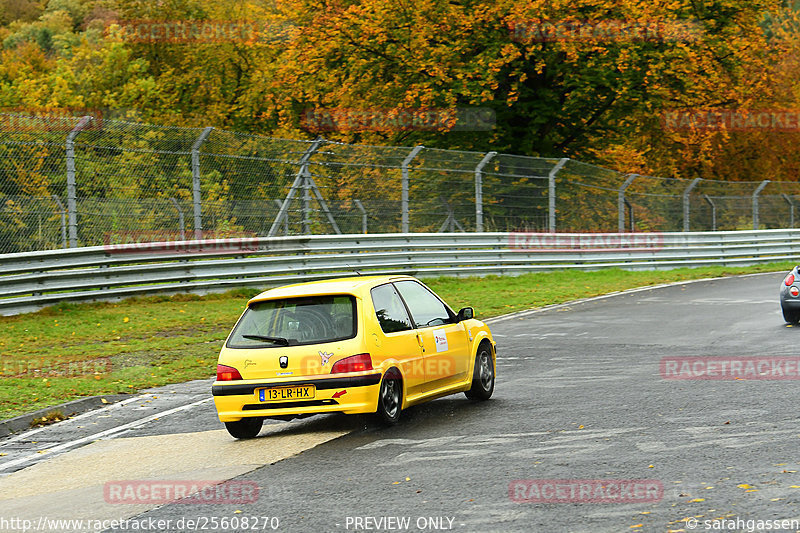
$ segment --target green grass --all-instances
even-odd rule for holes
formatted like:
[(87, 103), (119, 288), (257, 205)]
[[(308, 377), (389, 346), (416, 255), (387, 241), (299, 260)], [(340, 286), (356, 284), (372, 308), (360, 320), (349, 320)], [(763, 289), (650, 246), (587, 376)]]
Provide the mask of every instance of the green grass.
[[(188, 295), (141, 297), (116, 303), (62, 304), (35, 313), (0, 318), (0, 418), (7, 418), (88, 395), (130, 393), (145, 388), (214, 376), (218, 350), (249, 298), (259, 291), (245, 289), (205, 296)], [(633, 272), (613, 269), (591, 272), (554, 272), (529, 274), (517, 277), (430, 278), (425, 282), (456, 309), (470, 304), (481, 319), (513, 312), (632, 288), (669, 282), (758, 272), (787, 271), (795, 264), (787, 262), (743, 268), (719, 267)]]

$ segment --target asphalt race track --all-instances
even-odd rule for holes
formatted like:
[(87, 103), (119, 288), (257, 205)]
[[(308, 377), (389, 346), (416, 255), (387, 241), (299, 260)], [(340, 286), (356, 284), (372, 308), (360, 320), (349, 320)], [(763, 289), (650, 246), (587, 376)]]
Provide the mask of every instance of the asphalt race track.
[[(800, 518), (800, 437), (797, 368), (799, 329), (784, 325), (776, 296), (783, 272), (686, 284), (628, 293), (490, 322), (498, 344), (498, 382), (492, 401), (475, 404), (459, 394), (407, 410), (398, 426), (384, 429), (365, 416), (326, 415), (289, 423), (269, 422), (256, 440), (234, 442), (216, 419), (207, 381), (169, 386), (47, 428), (0, 440), (0, 519), (30, 519), (41, 532), (41, 517), (94, 520), (128, 519), (127, 524), (106, 525), (108, 531), (281, 531), (304, 532), (370, 531), (559, 532), (683, 531), (798, 531), (800, 526), (756, 529), (760, 521)], [(227, 480), (258, 490), (242, 503), (118, 503), (109, 497), (108, 482)], [(771, 371), (721, 379), (664, 379), (662, 360), (668, 357), (772, 358)], [(775, 380), (775, 360), (787, 378)], [(2, 531), (22, 531), (6, 523)]]

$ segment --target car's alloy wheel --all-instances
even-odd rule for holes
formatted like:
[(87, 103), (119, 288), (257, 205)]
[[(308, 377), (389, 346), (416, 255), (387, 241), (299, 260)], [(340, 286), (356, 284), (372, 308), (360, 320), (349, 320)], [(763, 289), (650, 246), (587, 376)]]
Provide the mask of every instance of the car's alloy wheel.
[(378, 400), (377, 414), (380, 420), (386, 423), (393, 424), (399, 420), (402, 404), (402, 381), (395, 371), (390, 370), (385, 374), (381, 383)]
[(225, 422), (226, 429), (232, 436), (238, 439), (247, 439), (256, 437), (261, 430), (263, 422), (263, 418), (259, 417), (248, 417), (235, 422)]
[(476, 357), (473, 374), (472, 387), (465, 393), (468, 398), (479, 400), (486, 400), (490, 398), (494, 390), (495, 378), (495, 370), (494, 361), (491, 348), (487, 343), (482, 343), (479, 347)]

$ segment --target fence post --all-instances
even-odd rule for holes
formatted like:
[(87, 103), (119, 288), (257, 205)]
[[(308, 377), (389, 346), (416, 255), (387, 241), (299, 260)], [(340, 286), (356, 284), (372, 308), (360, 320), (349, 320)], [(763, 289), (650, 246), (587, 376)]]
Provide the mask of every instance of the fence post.
[(302, 232), (305, 236), (311, 234), (311, 184), (309, 183), (306, 164), (305, 166), (304, 164), (302, 174), (303, 179), (302, 182)]
[[(618, 232), (622, 234), (625, 230), (625, 220), (624, 213), (626, 204), (625, 191), (639, 175), (634, 173), (629, 175), (620, 187), (618, 191)], [(633, 231), (633, 227), (631, 224), (631, 231)]]
[(790, 220), (789, 227), (792, 228), (794, 227), (795, 210), (795, 206), (793, 201), (787, 194), (783, 193), (781, 195), (786, 202), (789, 206), (790, 212)]
[(482, 170), (487, 163), (498, 154), (494, 151), (489, 151), (478, 164), (475, 169), (475, 192), (476, 214), (476, 232), (484, 232), (483, 215), (482, 175)]
[[(268, 236), (274, 236), (282, 219), (286, 216), (286, 228), (288, 234), (288, 209), (291, 202), (294, 197), (298, 193), (298, 189), (303, 189), (304, 194), (303, 231), (307, 234), (310, 230), (309, 212), (310, 210), (310, 184), (307, 178), (308, 168), (308, 162), (313, 155), (319, 148), (322, 143), (326, 142), (324, 138), (320, 137), (314, 140), (298, 162), (300, 168), (291, 187), (289, 192), (281, 205), (281, 207), (269, 231)], [(307, 192), (309, 196), (309, 202), (307, 206), (305, 203), (306, 197), (304, 197)]]
[(753, 229), (758, 231), (759, 227), (759, 202), (758, 197), (761, 192), (770, 182), (770, 180), (763, 180), (752, 194), (752, 200), (753, 222)]
[[(289, 232), (289, 230), (288, 215), (283, 217), (284, 227), (284, 235), (288, 236)], [(283, 204), (280, 200), (276, 199), (274, 199), (274, 200), (279, 210), (279, 214)]]
[(368, 234), (367, 228), (368, 230), (368, 222), (367, 213), (361, 201), (355, 198), (354, 205), (360, 210), (362, 217), (362, 234)]
[(690, 193), (697, 185), (703, 178), (695, 178), (686, 188), (683, 192), (683, 197), (682, 201), (683, 205), (683, 232), (690, 232)]
[(76, 189), (74, 139), (93, 118), (92, 116), (83, 116), (68, 135), (65, 143), (66, 155), (67, 185), (67, 205), (69, 224), (69, 246), (73, 248), (77, 247), (77, 212)]
[(174, 198), (170, 197), (169, 199), (177, 211), (179, 216), (179, 222), (180, 234), (181, 240), (185, 240), (185, 219), (183, 211), (178, 203)]
[(635, 226), (634, 211), (633, 206), (629, 200), (626, 198), (622, 201), (624, 201), (624, 205), (628, 208), (629, 218), (629, 225), (631, 233), (635, 232)]
[[(308, 170), (308, 165), (306, 165), (306, 171), (304, 177), (304, 192), (308, 195), (304, 199), (306, 203), (305, 207), (307, 215), (310, 215), (311, 207), (310, 209), (311, 192), (312, 190), (322, 210), (326, 215), (333, 229), (335, 234), (342, 234), (326, 202), (314, 180), (313, 176)], [(310, 234), (310, 221), (309, 219), (308, 232)]]
[(409, 165), (412, 161), (424, 147), (423, 145), (415, 146), (402, 163), (402, 185), (401, 208), (401, 229), (402, 233), (409, 233)]
[(202, 215), (201, 192), (200, 165), (200, 155), (199, 150), (214, 128), (212, 127), (205, 127), (199, 136), (195, 141), (191, 149), (191, 157), (193, 188), (193, 198), (194, 238), (198, 240), (202, 238)]
[(712, 231), (716, 231), (716, 206), (712, 199), (706, 194), (701, 195), (705, 201), (709, 204), (711, 208), (712, 222)]
[(551, 170), (548, 175), (548, 228), (550, 233), (556, 233), (556, 178), (557, 174), (561, 169), (569, 160), (569, 158), (562, 158)]
[(68, 246), (67, 239), (66, 216), (66, 210), (58, 195), (54, 194), (51, 196), (56, 203), (60, 211), (61, 227), (62, 246), (65, 250)]

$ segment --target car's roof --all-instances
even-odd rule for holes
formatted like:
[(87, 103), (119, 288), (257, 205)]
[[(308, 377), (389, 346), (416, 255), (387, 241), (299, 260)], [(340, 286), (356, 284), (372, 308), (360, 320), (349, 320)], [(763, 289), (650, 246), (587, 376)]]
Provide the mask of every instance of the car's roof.
[(398, 275), (382, 275), (380, 276), (356, 276), (293, 284), (279, 287), (265, 291), (254, 297), (247, 303), (279, 298), (332, 294), (350, 294), (359, 295), (375, 286), (391, 281), (408, 280), (416, 279), (410, 276)]

